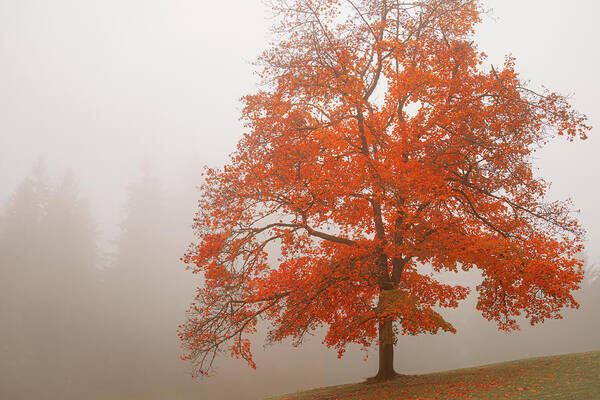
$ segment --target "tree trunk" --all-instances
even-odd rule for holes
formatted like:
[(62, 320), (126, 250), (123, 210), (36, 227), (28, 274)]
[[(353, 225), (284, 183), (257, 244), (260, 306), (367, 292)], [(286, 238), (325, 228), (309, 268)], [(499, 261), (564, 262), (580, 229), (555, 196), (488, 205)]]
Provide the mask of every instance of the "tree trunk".
[(387, 320), (384, 322), (379, 324), (379, 369), (377, 374), (374, 378), (375, 381), (380, 381), (394, 378), (399, 375), (395, 372), (393, 363), (394, 359), (394, 336), (392, 328), (392, 320)]

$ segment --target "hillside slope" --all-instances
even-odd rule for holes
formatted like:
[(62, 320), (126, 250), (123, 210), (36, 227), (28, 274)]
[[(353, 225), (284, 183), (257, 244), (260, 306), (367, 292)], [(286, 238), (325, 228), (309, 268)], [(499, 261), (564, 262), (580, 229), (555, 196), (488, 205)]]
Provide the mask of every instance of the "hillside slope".
[(589, 400), (600, 399), (600, 351), (526, 359), (465, 369), (461, 369), (429, 374), (410, 376), (402, 376), (392, 381), (374, 384), (361, 383), (330, 387), (270, 398), (272, 400), (306, 400), (310, 399), (349, 400), (394, 399), (410, 400), (439, 399), (532, 399)]

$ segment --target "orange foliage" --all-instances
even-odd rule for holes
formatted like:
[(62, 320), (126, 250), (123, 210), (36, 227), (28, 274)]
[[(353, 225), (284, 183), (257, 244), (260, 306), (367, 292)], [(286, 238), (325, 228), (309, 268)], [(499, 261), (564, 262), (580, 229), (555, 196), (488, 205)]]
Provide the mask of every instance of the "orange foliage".
[(292, 338), (298, 345), (307, 332), (326, 326), (325, 343), (342, 353), (350, 342), (367, 347), (377, 342), (378, 324), (394, 320), (394, 333), (409, 334), (455, 330), (435, 309), (455, 306), (469, 294), (466, 287), (448, 285), (418, 271), (418, 264), (431, 264), (436, 271), (460, 271), (477, 267), (483, 275), (477, 306), (485, 318), (496, 321), (502, 330), (518, 329), (515, 317), (523, 314), (532, 324), (559, 317), (562, 307), (578, 307), (571, 294), (581, 280), (582, 229), (570, 215), (569, 202), (549, 202), (544, 199), (549, 184), (535, 175), (530, 161), (535, 150), (557, 135), (585, 138), (589, 127), (563, 96), (553, 93), (536, 93), (519, 80), (512, 57), (501, 68), (484, 68), (485, 56), (470, 39), (474, 25), (480, 20), (479, 5), (476, 0), (426, 0), (406, 2), (379, 0), (281, 0), (273, 3), (281, 19), (278, 42), (260, 58), (264, 91), (244, 97), (243, 117), (247, 131), (224, 169), (208, 170), (195, 224), (199, 240), (183, 259), (206, 279), (178, 333), (198, 374), (207, 374), (217, 353), (224, 352), (247, 360), (254, 367), (248, 339), (260, 318), (270, 322), (269, 341)]

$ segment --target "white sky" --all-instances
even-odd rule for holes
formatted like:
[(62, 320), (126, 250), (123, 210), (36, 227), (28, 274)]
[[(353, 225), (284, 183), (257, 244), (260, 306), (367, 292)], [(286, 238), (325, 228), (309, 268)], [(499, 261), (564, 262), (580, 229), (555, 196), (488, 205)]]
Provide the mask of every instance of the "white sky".
[[(70, 167), (80, 179), (83, 194), (89, 197), (103, 224), (117, 224), (114, 211), (122, 202), (123, 186), (135, 176), (141, 160), (147, 157), (154, 159), (165, 179), (190, 181), (199, 164), (222, 164), (241, 134), (239, 97), (256, 89), (251, 62), (267, 46), (269, 22), (265, 8), (259, 0), (208, 1), (202, 0), (0, 0), (0, 201), (4, 201), (29, 171), (33, 162), (42, 154), (54, 174)], [(512, 53), (524, 78), (564, 93), (575, 93), (573, 105), (588, 115), (593, 126), (598, 125), (600, 82), (597, 72), (600, 56), (599, 2), (592, 0), (487, 0), (486, 5), (493, 9), (494, 20), (488, 17), (478, 29), (477, 41), (491, 63), (502, 64), (505, 54)], [(540, 173), (554, 183), (552, 194), (557, 198), (572, 196), (582, 212), (580, 217), (588, 231), (588, 253), (592, 261), (600, 260), (600, 213), (596, 199), (600, 192), (600, 140), (593, 131), (589, 141), (572, 143), (559, 139), (539, 155)]]

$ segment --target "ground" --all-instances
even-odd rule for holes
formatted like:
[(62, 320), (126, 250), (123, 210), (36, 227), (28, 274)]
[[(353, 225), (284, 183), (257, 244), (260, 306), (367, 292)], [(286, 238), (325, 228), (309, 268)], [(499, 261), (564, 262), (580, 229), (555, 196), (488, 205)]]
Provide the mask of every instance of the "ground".
[(589, 400), (600, 399), (600, 351), (526, 359), (465, 369), (454, 370), (424, 375), (403, 376), (391, 381), (373, 384), (361, 383), (324, 388), (272, 398), (269, 400), (361, 400), (384, 399), (419, 400), (438, 399), (532, 399)]

